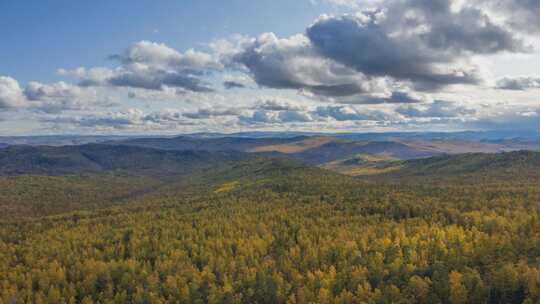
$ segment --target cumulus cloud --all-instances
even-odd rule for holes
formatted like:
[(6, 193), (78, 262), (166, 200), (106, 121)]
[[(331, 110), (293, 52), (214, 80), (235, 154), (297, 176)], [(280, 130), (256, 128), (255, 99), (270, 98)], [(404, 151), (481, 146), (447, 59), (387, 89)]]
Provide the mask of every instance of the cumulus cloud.
[(192, 94), (180, 88), (165, 87), (160, 90), (149, 90), (138, 88), (129, 88), (127, 95), (129, 99), (135, 99), (148, 102), (165, 101), (177, 101), (181, 98), (186, 98)]
[(475, 114), (477, 110), (459, 105), (453, 102), (437, 100), (432, 103), (427, 104), (417, 105), (402, 106), (397, 108), (396, 112), (403, 115), (407, 117), (418, 118), (445, 118), (456, 117)]
[(286, 110), (288, 111), (280, 111), (278, 115), (279, 119), (283, 122), (285, 123), (294, 122), (310, 122), (314, 121), (314, 119), (310, 113), (308, 113), (300, 111), (290, 110)]
[(322, 96), (346, 96), (369, 91), (369, 83), (361, 75), (334, 61), (321, 57), (316, 53), (307, 37), (301, 34), (286, 38), (278, 38), (274, 33), (265, 33), (243, 45), (243, 49), (232, 56), (232, 61), (246, 68), (257, 84), (263, 87), (285, 89), (307, 90)]
[(154, 66), (158, 66), (170, 68), (171, 67), (178, 69), (219, 69), (223, 68), (222, 64), (215, 58), (211, 55), (203, 52), (196, 51), (193, 49), (188, 49), (185, 53), (181, 53), (161, 43), (152, 42), (143, 40), (132, 45), (122, 54), (113, 55), (112, 58), (118, 60), (127, 65), (136, 63)]
[(524, 45), (507, 30), (492, 23), (489, 17), (481, 11), (473, 8), (463, 8), (457, 12), (451, 9), (451, 0), (410, 0), (408, 1), (394, 1), (384, 10), (367, 11), (359, 14), (338, 16), (324, 16), (307, 29), (307, 35), (316, 49), (324, 56), (351, 67), (370, 77), (381, 77), (388, 76), (398, 80), (410, 81), (419, 90), (434, 90), (452, 84), (474, 84), (480, 82), (474, 69), (467, 69), (456, 64), (465, 56), (473, 54), (492, 54), (504, 51), (515, 52), (524, 50)]
[(80, 67), (74, 70), (59, 69), (60, 74), (73, 76), (79, 78), (79, 85), (88, 87), (95, 86), (103, 86), (133, 88), (159, 91), (173, 88), (194, 92), (213, 92), (214, 90), (207, 81), (202, 78), (212, 71), (220, 70), (224, 67), (218, 60), (209, 54), (190, 49), (183, 54), (163, 44), (146, 41), (141, 41), (131, 45), (124, 53), (111, 56), (122, 64), (114, 69), (101, 67), (89, 68)]
[(357, 96), (353, 96), (348, 98), (342, 98), (336, 101), (337, 103), (344, 104), (403, 104), (416, 103), (427, 102), (431, 101), (431, 96), (423, 94), (419, 94), (415, 92), (399, 91), (394, 91), (392, 92), (387, 92), (376, 94), (366, 94)]
[[(193, 49), (179, 51), (164, 44), (145, 40), (134, 43), (121, 53), (111, 56), (115, 67), (93, 67), (59, 71), (60, 75), (76, 78), (76, 85), (65, 82), (50, 83), (30, 82), (23, 87), (13, 78), (0, 76), (0, 109), (27, 109), (48, 117), (47, 123), (65, 126), (70, 124), (81, 128), (138, 129), (166, 129), (196, 123), (202, 128), (212, 124), (217, 128), (229, 123), (277, 128), (281, 125), (376, 125), (381, 124), (399, 126), (416, 123), (420, 125), (434, 121), (473, 120), (483, 116), (481, 108), (443, 100), (459, 100), (459, 93), (482, 83), (485, 68), (489, 68), (494, 54), (527, 52), (531, 49), (523, 41), (539, 31), (537, 2), (531, 0), (345, 0), (316, 0), (347, 7), (361, 12), (335, 16), (323, 15), (306, 28), (305, 32), (287, 37), (279, 37), (273, 33), (264, 33), (256, 37), (235, 36), (210, 43), (201, 51)], [(125, 104), (117, 111), (102, 113), (105, 102), (100, 102), (96, 94), (115, 97), (123, 94), (132, 100), (125, 100), (139, 105), (151, 100), (200, 105), (198, 110), (181, 109), (146, 113)], [(499, 79), (494, 89), (521, 91), (540, 88), (540, 79), (532, 77), (507, 78)], [(493, 121), (500, 116), (522, 118), (537, 111), (528, 111), (519, 116), (492, 114)], [(445, 88), (456, 83), (470, 86)], [(66, 115), (68, 110), (81, 115)]]
[(277, 99), (267, 99), (269, 100), (259, 101), (255, 106), (256, 109), (271, 111), (296, 111), (305, 110), (305, 107), (287, 100)]
[(19, 85), (18, 81), (10, 77), (4, 76), (0, 76), (0, 109), (6, 109), (15, 108), (23, 105), (25, 99), (23, 91)]
[(367, 7), (371, 7), (383, 1), (381, 0), (318, 0), (320, 1), (315, 0), (311, 0), (313, 4), (317, 4), (317, 2), (331, 4), (331, 5), (340, 6), (352, 9), (358, 9)]
[[(450, 0), (391, 0), (385, 1), (372, 1), (380, 8), (338, 16), (322, 16), (308, 27), (305, 34), (299, 34), (286, 38), (280, 38), (272, 33), (265, 33), (256, 38), (243, 37), (227, 44), (222, 41), (217, 48), (225, 66), (243, 67), (258, 85), (264, 88), (300, 90), (305, 95), (343, 103), (383, 103), (399, 103), (417, 101), (402, 92), (403, 87), (423, 91), (436, 91), (453, 84), (479, 84), (482, 80), (479, 68), (467, 59), (474, 55), (489, 55), (504, 52), (526, 52), (530, 49), (508, 29), (494, 22), (490, 16), (482, 10), (473, 6), (459, 5)], [(337, 1), (343, 4), (357, 5), (360, 1)]]
[(299, 111), (277, 111), (257, 110), (248, 115), (243, 115), (239, 117), (239, 122), (244, 125), (271, 124), (296, 123), (303, 123), (315, 121), (314, 120), (310, 113)]
[(348, 106), (318, 106), (315, 111), (316, 115), (325, 118), (331, 118), (337, 121), (360, 121), (364, 120), (381, 121), (393, 119), (393, 116), (386, 112), (380, 110), (376, 110), (364, 109), (362, 111), (354, 107)]
[(148, 69), (137, 69), (126, 70), (119, 73), (108, 79), (107, 83), (112, 86), (133, 88), (139, 88), (151, 90), (163, 90), (165, 87), (180, 88), (190, 91), (197, 92), (210, 92), (214, 91), (208, 84), (189, 71), (179, 72), (174, 71), (170, 72), (160, 70)]
[(242, 109), (236, 108), (201, 108), (194, 112), (189, 112), (183, 113), (183, 116), (192, 119), (207, 119), (220, 116), (236, 116), (241, 114), (242, 113)]
[(378, 109), (370, 109), (366, 107), (360, 107), (340, 105), (310, 106), (301, 105), (291, 101), (280, 99), (259, 100), (253, 107), (237, 108), (206, 108), (200, 109), (194, 112), (185, 112), (183, 116), (192, 119), (210, 119), (222, 116), (229, 116), (237, 119), (240, 124), (245, 125), (271, 125), (276, 124), (299, 123), (325, 122), (332, 121), (380, 121), (395, 120), (399, 119), (400, 115), (388, 109), (384, 110)]
[(37, 100), (54, 99), (58, 98), (63, 99), (71, 99), (76, 98), (81, 95), (81, 89), (77, 87), (69, 85), (65, 82), (61, 82), (50, 84), (44, 84), (37, 82), (33, 81), (28, 83), (27, 87), (25, 88), (24, 93), (29, 100)]
[(512, 78), (506, 77), (497, 81), (496, 88), (504, 90), (508, 90), (523, 91), (531, 89), (540, 89), (540, 78), (528, 77), (524, 77)]
[(102, 86), (106, 84), (108, 79), (113, 77), (115, 75), (115, 71), (111, 69), (103, 67), (97, 67), (86, 69), (88, 68), (80, 67), (72, 70), (60, 69), (59, 68), (58, 73), (63, 76), (69, 76), (74, 77), (79, 79), (79, 85), (82, 87), (98, 86)]
[(64, 124), (77, 125), (83, 127), (88, 127), (105, 126), (113, 128), (125, 128), (134, 125), (140, 124), (144, 122), (144, 115), (142, 111), (138, 109), (130, 109), (120, 112), (112, 112), (101, 115), (97, 114), (81, 116), (76, 115), (70, 116), (64, 116), (49, 118), (45, 121), (57, 124)]
[(389, 18), (399, 21), (397, 17), (404, 13), (408, 15), (407, 22), (416, 22), (415, 30), (419, 26), (429, 26), (429, 30), (420, 33), (419, 38), (432, 49), (449, 51), (456, 55), (468, 52), (475, 54), (492, 54), (503, 51), (516, 52), (527, 51), (528, 49), (516, 35), (508, 29), (495, 23), (489, 15), (477, 7), (464, 5), (460, 6), (459, 1), (451, 0), (406, 0), (395, 6), (389, 6)]
[(190, 125), (191, 123), (183, 119), (183, 115), (179, 112), (175, 110), (163, 110), (165, 111), (153, 112), (145, 115), (141, 115), (139, 121), (146, 123), (164, 124), (183, 125)]
[(515, 29), (534, 34), (540, 32), (540, 20), (538, 17), (540, 14), (540, 7), (537, 0), (478, 0), (475, 2), (486, 6), (488, 10), (495, 14), (502, 15), (505, 19), (506, 23)]
[(23, 93), (28, 101), (28, 106), (36, 110), (50, 113), (68, 110), (79, 110), (92, 103), (97, 104), (95, 93), (93, 90), (84, 89), (64, 82), (60, 82), (49, 84), (44, 84), (33, 81), (28, 83)]
[(132, 88), (151, 90), (165, 90), (168, 88), (175, 88), (195, 92), (210, 92), (214, 91), (207, 82), (200, 78), (202, 73), (194, 70), (183, 70), (177, 71), (164, 69), (139, 63), (132, 63), (115, 69), (101, 68), (90, 68), (92, 69), (79, 68), (71, 71), (61, 70), (61, 74), (74, 76), (80, 79), (79, 85), (83, 87), (104, 86)]
[[(359, 12), (338, 16), (321, 16), (305, 32), (281, 39), (272, 33), (265, 33), (255, 38), (235, 35), (230, 39), (217, 40), (209, 44), (209, 52), (203, 52), (192, 49), (180, 52), (164, 44), (144, 40), (133, 44), (125, 51), (112, 57), (121, 64), (116, 68), (81, 68), (71, 71), (61, 70), (63, 74), (79, 77), (81, 86), (101, 86), (120, 87), (154, 91), (165, 91), (172, 88), (182, 92), (208, 93), (216, 92), (208, 80), (210, 74), (217, 72), (245, 73), (261, 88), (296, 90), (306, 96), (325, 101), (356, 104), (395, 103), (409, 103), (423, 101), (408, 93), (414, 90), (420, 91), (437, 90), (453, 84), (478, 84), (481, 80), (477, 67), (467, 61), (468, 56), (525, 51), (526, 47), (511, 31), (497, 24), (481, 9), (465, 5), (456, 6), (453, 0), (389, 0), (368, 2), (378, 8)], [(224, 89), (232, 89), (249, 87), (246, 82), (225, 78), (222, 82)], [(340, 1), (336, 3), (360, 7), (358, 1)]]
[(224, 73), (222, 79), (223, 87), (228, 90), (235, 89), (251, 88), (255, 85), (253, 81), (250, 77), (243, 73), (236, 73), (234, 74)]
[[(355, 100), (350, 103), (391, 103), (412, 102), (413, 100), (404, 96), (402, 92), (386, 93), (392, 90), (387, 80), (381, 79), (369, 79), (362, 74), (333, 59), (321, 55), (313, 46), (311, 42), (305, 35), (301, 34), (286, 38), (278, 38), (274, 33), (266, 33), (247, 42), (243, 41), (242, 45), (231, 57), (233, 62), (240, 66), (244, 67), (258, 85), (264, 88), (287, 89), (297, 90), (304, 95), (331, 101), (347, 103), (347, 100)], [(378, 96), (372, 94), (378, 92)], [(382, 97), (385, 92), (387, 96)]]
[(232, 81), (224, 81), (223, 84), (223, 86), (227, 89), (241, 88), (245, 88), (246, 86), (243, 84), (238, 82)]
[(239, 117), (239, 122), (243, 124), (248, 124), (246, 125), (265, 123), (265, 124), (274, 123), (279, 123), (280, 121), (278, 115), (278, 113), (270, 111), (258, 110), (260, 111), (255, 111), (248, 115), (244, 115)]
[(17, 108), (49, 113), (57, 113), (69, 110), (80, 110), (92, 106), (110, 106), (114, 104), (106, 99), (98, 100), (95, 91), (91, 89), (81, 88), (77, 86), (63, 82), (59, 82), (48, 84), (33, 81), (29, 82), (25, 88), (21, 88), (17, 80), (10, 77), (0, 76), (0, 109)]
[(47, 117), (43, 118), (43, 122), (56, 126), (68, 125), (69, 126), (77, 126), (83, 128), (99, 129), (103, 130), (110, 129), (153, 129), (157, 130), (171, 128), (193, 124), (185, 120), (180, 112), (172, 110), (158, 112), (154, 112), (146, 114), (140, 109), (128, 109), (123, 111), (103, 113), (97, 113), (90, 115), (81, 116), (77, 115)]

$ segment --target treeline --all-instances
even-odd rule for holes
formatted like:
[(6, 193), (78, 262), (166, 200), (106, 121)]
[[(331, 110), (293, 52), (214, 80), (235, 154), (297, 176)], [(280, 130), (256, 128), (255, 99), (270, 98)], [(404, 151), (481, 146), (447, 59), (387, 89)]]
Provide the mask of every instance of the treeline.
[(229, 181), (191, 197), (182, 197), (181, 193), (172, 192), (149, 196), (125, 206), (10, 222), (0, 226), (0, 303), (538, 303), (540, 299), (540, 187), (518, 185), (454, 186), (375, 185), (329, 175), (318, 175), (313, 171), (298, 171), (291, 175), (274, 174), (254, 180)]

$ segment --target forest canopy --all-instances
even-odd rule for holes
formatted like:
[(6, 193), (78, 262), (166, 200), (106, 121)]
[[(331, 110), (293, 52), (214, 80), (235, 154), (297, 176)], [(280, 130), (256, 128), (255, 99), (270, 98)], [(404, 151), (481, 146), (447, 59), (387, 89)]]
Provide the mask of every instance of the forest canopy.
[(353, 178), (285, 159), (257, 158), (232, 162), (176, 180), (125, 176), (118, 172), (83, 176), (31, 176), (3, 177), (0, 195), (3, 208), (13, 211), (3, 215), (0, 224), (0, 303), (537, 303), (540, 299), (540, 188), (535, 180), (513, 182), (470, 178), (469, 184), (443, 178), (438, 183), (422, 183), (420, 178), (399, 180), (399, 176)]

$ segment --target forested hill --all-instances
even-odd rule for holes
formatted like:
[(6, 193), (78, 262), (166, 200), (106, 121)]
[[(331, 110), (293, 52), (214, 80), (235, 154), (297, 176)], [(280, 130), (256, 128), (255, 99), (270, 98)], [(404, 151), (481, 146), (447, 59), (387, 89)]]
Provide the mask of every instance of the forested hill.
[(189, 174), (193, 171), (222, 165), (227, 162), (250, 158), (249, 155), (238, 152), (215, 152), (186, 150), (182, 151), (170, 151), (139, 147), (116, 145), (88, 144), (89, 145), (52, 147), (46, 146), (11, 146), (0, 150), (0, 175), (58, 175), (92, 173), (107, 171), (125, 171), (130, 173), (156, 176), (181, 175)]
[[(365, 155), (344, 163), (351, 166), (375, 163), (370, 170), (396, 165), (393, 171), (361, 178), (348, 176), (288, 159), (273, 159), (237, 152), (164, 151), (138, 147), (89, 145), (77, 147), (12, 147), (0, 152), (0, 164), (3, 171), (18, 176), (0, 176), (0, 303), (365, 303), (540, 303), (540, 179), (522, 179), (540, 169), (540, 154), (529, 152), (497, 154), (470, 154), (406, 161)], [(469, 176), (491, 176), (496, 183), (488, 184), (462, 183)], [(166, 180), (160, 178), (164, 171), (189, 173)], [(91, 172), (83, 175), (62, 175), (70, 172)], [(395, 180), (412, 182), (395, 185)], [(56, 172), (61, 176), (42, 176)], [(505, 184), (510, 179), (517, 184)], [(426, 183), (438, 179), (438, 184)]]
[(434, 156), (448, 153), (452, 154), (468, 152), (497, 152), (511, 150), (515, 148), (496, 144), (469, 142), (445, 141), (385, 141), (353, 140), (330, 136), (301, 136), (286, 138), (253, 138), (231, 137), (203, 138), (184, 136), (169, 138), (143, 138), (109, 142), (112, 146), (117, 144), (168, 150), (238, 151), (252, 153), (264, 153), (268, 155), (292, 158), (316, 165), (351, 157), (357, 154), (366, 154), (387, 156), (402, 160)]
[[(14, 176), (0, 176), (0, 221), (17, 217), (27, 217), (42, 216), (78, 210), (90, 210), (125, 204), (130, 201), (154, 198), (160, 201), (166, 199), (176, 200), (180, 198), (206, 197), (210, 194), (256, 195), (265, 189), (272, 189), (278, 192), (290, 191), (298, 193), (319, 193), (323, 187), (333, 187), (359, 181), (349, 177), (315, 167), (308, 166), (293, 160), (256, 157), (250, 155), (246, 158), (236, 159), (240, 154), (225, 158), (223, 153), (207, 153), (205, 158), (194, 158), (186, 152), (172, 154), (182, 156), (178, 162), (174, 160), (162, 163), (160, 168), (139, 169), (142, 165), (121, 166), (122, 170), (88, 171), (81, 166), (69, 169), (78, 173), (52, 175), (45, 172), (67, 172), (66, 167), (47, 168), (27, 166), (33, 175), (18, 174)], [(167, 175), (161, 170), (169, 170)], [(101, 167), (111, 169), (110, 165)], [(21, 157), (21, 161), (30, 159)], [(144, 166), (152, 163), (148, 161)]]
[(466, 154), (438, 156), (429, 158), (390, 162), (384, 165), (378, 178), (383, 179), (399, 179), (405, 181), (408, 179), (414, 181), (418, 178), (428, 181), (446, 181), (450, 179), (466, 182), (487, 181), (505, 182), (526, 181), (532, 179), (540, 179), (540, 152), (526, 151), (513, 151), (515, 152), (495, 153), (470, 153)]
[[(433, 156), (456, 150), (451, 142), (443, 144), (435, 142), (427, 144), (423, 142), (415, 142), (407, 143), (396, 141), (373, 141), (344, 139), (330, 136), (301, 136), (286, 138), (250, 138), (234, 137), (200, 138), (185, 136), (170, 138), (151, 138), (129, 139), (121, 141), (110, 142), (111, 146), (117, 144), (176, 151), (189, 150), (220, 151), (237, 151), (249, 153), (261, 153), (271, 157), (284, 157), (298, 160), (313, 165), (319, 165), (329, 162), (346, 158), (358, 154), (369, 154), (390, 156), (401, 160)], [(465, 150), (495, 151), (500, 148), (485, 144), (461, 143)]]
[(217, 151), (246, 151), (261, 146), (281, 144), (287, 144), (301, 141), (309, 137), (302, 136), (287, 138), (255, 138), (233, 137), (202, 138), (187, 136), (177, 136), (179, 137), (167, 138), (144, 138), (128, 139), (120, 141), (111, 141), (110, 144), (117, 144), (153, 148), (167, 150), (194, 150)]

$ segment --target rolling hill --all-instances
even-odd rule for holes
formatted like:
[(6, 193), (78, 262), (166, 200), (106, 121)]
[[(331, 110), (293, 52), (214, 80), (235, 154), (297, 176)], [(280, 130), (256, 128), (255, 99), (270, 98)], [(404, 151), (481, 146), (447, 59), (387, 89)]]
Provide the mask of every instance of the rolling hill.
[(341, 142), (347, 140), (340, 140), (335, 138), (329, 137), (323, 137), (316, 136), (312, 137), (299, 137), (293, 138), (293, 141), (291, 142), (282, 143), (273, 145), (271, 144), (260, 145), (247, 151), (250, 152), (277, 152), (287, 154), (295, 154), (303, 152), (311, 149), (315, 149), (332, 142)]
[(306, 165), (299, 161), (282, 158), (270, 158), (236, 152), (178, 151), (168, 151), (126, 146), (94, 145), (83, 146), (45, 147), (11, 146), (0, 152), (0, 209), (4, 210), (0, 216), (0, 221), (14, 216), (21, 217), (43, 216), (79, 210), (99, 209), (121, 205), (131, 201), (154, 199), (159, 201), (204, 196), (214, 192), (221, 193), (233, 192), (238, 195), (249, 193), (256, 196), (260, 191), (268, 188), (278, 192), (288, 191), (300, 193), (299, 188), (316, 194), (323, 188), (357, 181), (349, 177), (316, 167)]
[[(0, 151), (0, 171), (10, 176), (0, 176), (0, 301), (4, 303), (288, 303), (447, 303), (452, 291), (464, 296), (462, 303), (522, 303), (535, 303), (540, 297), (535, 295), (540, 241), (538, 218), (540, 153), (526, 151), (492, 154), (474, 153), (405, 160), (384, 155), (389, 149), (403, 146), (364, 142), (363, 150), (381, 154), (362, 154), (323, 165), (324, 167), (367, 168), (376, 172), (370, 176), (350, 177), (293, 159), (283, 158), (323, 147), (329, 143), (286, 154), (274, 159), (243, 152), (176, 151), (117, 145), (89, 145), (65, 147), (10, 147)], [(381, 173), (380, 168), (394, 168)]]
[(343, 174), (353, 176), (380, 174), (400, 168), (401, 163), (397, 161), (397, 159), (390, 157), (378, 155), (363, 154), (359, 154), (352, 157), (340, 160), (329, 162), (322, 165), (320, 167)]
[(240, 151), (247, 152), (262, 146), (277, 145), (298, 142), (308, 138), (304, 136), (289, 138), (258, 138), (236, 137), (202, 137), (180, 136), (171, 138), (146, 138), (130, 139), (119, 141), (111, 141), (110, 144), (117, 144), (142, 147), (166, 150), (174, 150), (178, 151), (185, 150), (214, 151)]
[(55, 146), (76, 145), (91, 144), (95, 144), (113, 141), (119, 141), (129, 139), (131, 136), (109, 136), (101, 135), (103, 136), (95, 135), (45, 135), (43, 136), (0, 136), (0, 147), (4, 146), (23, 145), (42, 146), (40, 145)]
[(133, 174), (147, 175), (159, 177), (184, 175), (193, 173), (191, 171), (215, 167), (227, 162), (248, 158), (249, 155), (237, 152), (215, 152), (186, 150), (180, 151), (169, 151), (132, 146), (89, 144), (88, 145), (52, 147), (46, 146), (11, 146), (0, 150), (0, 175), (58, 175), (105, 172), (110, 171), (124, 171)]
[(404, 160), (385, 159), (362, 156), (333, 162), (323, 165), (323, 167), (340, 173), (359, 177), (380, 182), (393, 181), (416, 183), (447, 182), (458, 183), (497, 182), (511, 183), (516, 182), (534, 182), (540, 179), (540, 152), (528, 151), (513, 151), (498, 153), (469, 153), (453, 155), (441, 155), (427, 158)]
[(442, 177), (447, 176), (476, 175), (482, 175), (495, 177), (503, 175), (521, 177), (528, 175), (536, 175), (540, 176), (540, 152), (526, 151), (512, 151), (514, 152), (492, 153), (471, 153), (455, 155), (447, 155), (423, 159), (409, 160), (402, 162), (402, 168), (391, 173), (397, 175)]
[(304, 161), (310, 164), (319, 165), (336, 160), (343, 159), (359, 154), (368, 154), (385, 156), (400, 159), (409, 159), (414, 158), (429, 157), (434, 155), (441, 154), (440, 152), (428, 151), (416, 148), (403, 143), (395, 142), (374, 142), (352, 141), (332, 141), (316, 148), (310, 149), (291, 155), (291, 157)]
[(250, 153), (259, 153), (271, 156), (282, 156), (303, 161), (310, 164), (321, 164), (359, 154), (375, 154), (384, 155), (401, 159), (407, 159), (432, 156), (444, 153), (432, 148), (418, 147), (405, 143), (386, 141), (357, 141), (342, 139), (334, 137), (324, 137), (318, 136), (314, 137), (301, 136), (289, 138), (246, 138), (240, 137), (200, 138), (188, 137), (131, 139), (118, 142), (113, 142), (109, 144), (117, 144), (175, 151), (191, 150), (212, 151), (238, 151)]
[(349, 139), (345, 137), (336, 135), (332, 136), (304, 136), (282, 137), (246, 137), (220, 136), (214, 135), (212, 136), (184, 136), (169, 138), (141, 138), (107, 142), (113, 145), (125, 145), (176, 151), (192, 150), (207, 151), (236, 151), (250, 153), (257, 153), (275, 157), (285, 157), (299, 160), (314, 165), (320, 165), (331, 162), (347, 159), (359, 154), (376, 155), (404, 160), (429, 157), (446, 154), (479, 153), (488, 153), (505, 152), (519, 150), (539, 150), (540, 146), (536, 141), (530, 140), (526, 141), (518, 139), (492, 142), (468, 141), (453, 139), (435, 139), (427, 140), (411, 138), (399, 138), (382, 140)]

